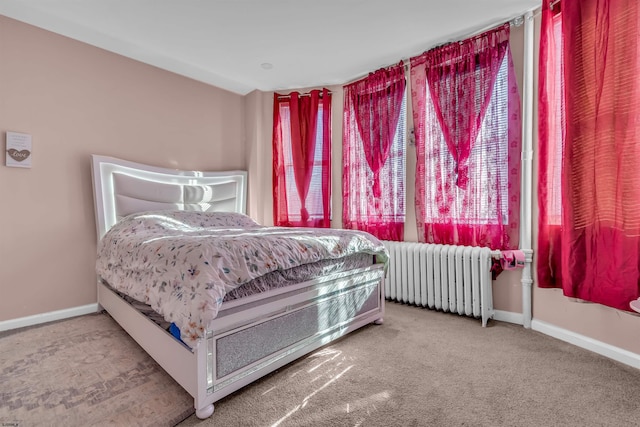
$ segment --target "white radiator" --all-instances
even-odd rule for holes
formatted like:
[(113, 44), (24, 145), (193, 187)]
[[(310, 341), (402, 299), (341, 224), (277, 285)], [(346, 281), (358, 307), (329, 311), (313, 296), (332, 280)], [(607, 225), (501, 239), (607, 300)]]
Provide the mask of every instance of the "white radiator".
[(478, 318), (482, 318), (482, 325), (486, 326), (488, 319), (493, 317), (492, 278), (491, 268), (492, 260), (492, 251), (488, 248), (442, 245), (419, 243), (383, 241), (390, 254), (389, 267), (385, 281), (385, 294), (387, 299)]

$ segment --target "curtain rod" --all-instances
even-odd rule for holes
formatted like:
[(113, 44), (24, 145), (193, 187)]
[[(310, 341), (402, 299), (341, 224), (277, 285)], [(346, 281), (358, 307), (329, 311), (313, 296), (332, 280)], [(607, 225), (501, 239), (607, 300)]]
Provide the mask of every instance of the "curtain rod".
[[(276, 96), (279, 98), (290, 98), (291, 96), (290, 94), (296, 91), (292, 91), (287, 94), (278, 94), (276, 91)], [(303, 94), (299, 94), (298, 98), (303, 97), (308, 97), (312, 95), (309, 93), (305, 93)], [(323, 96), (323, 90), (317, 89), (319, 92), (319, 97), (322, 98)], [(333, 93), (329, 90), (327, 90), (327, 94), (330, 95)]]
[[(425, 52), (439, 46), (462, 41), (477, 36), (490, 30), (498, 27), (506, 23), (513, 27), (519, 27), (524, 23), (525, 15), (530, 12), (539, 8), (535, 8), (530, 10), (511, 17), (510, 19), (504, 20), (499, 21), (464, 34), (458, 35), (451, 38), (447, 41), (439, 44), (434, 45), (423, 52)], [(408, 58), (407, 61), (411, 58)]]
[[(508, 23), (512, 26), (519, 27), (524, 23), (525, 15), (540, 8), (536, 7), (524, 12), (522, 12), (506, 20), (501, 20), (471, 32), (455, 36), (449, 39), (448, 41), (435, 44), (420, 53), (413, 55), (410, 57), (401, 59), (405, 64), (405, 71), (409, 66), (411, 57), (419, 55), (436, 47), (465, 40), (481, 34), (506, 23)], [(352, 79), (351, 83), (363, 78), (367, 75)], [(381, 68), (386, 68), (394, 65), (389, 65)]]

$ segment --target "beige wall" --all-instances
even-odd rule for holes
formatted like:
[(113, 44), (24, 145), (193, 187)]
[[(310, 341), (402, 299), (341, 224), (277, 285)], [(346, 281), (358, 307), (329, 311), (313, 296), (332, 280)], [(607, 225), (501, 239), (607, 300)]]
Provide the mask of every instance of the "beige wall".
[(248, 199), (247, 203), (249, 215), (261, 224), (269, 226), (273, 224), (272, 172), (272, 128), (273, 96), (259, 91), (255, 91), (245, 96), (247, 169), (249, 174), (248, 187)]
[[(514, 271), (504, 271), (498, 277), (493, 286), (494, 308), (508, 312), (518, 313), (522, 313), (522, 295), (521, 272), (518, 270)], [(510, 46), (519, 87), (522, 96), (524, 65), (524, 25), (516, 27), (512, 25), (510, 35)]]
[(96, 240), (90, 170), (90, 153), (108, 155), (165, 167), (208, 170), (246, 168), (244, 146), (244, 101), (242, 97), (0, 16), (0, 145), (4, 148), (5, 131), (13, 131), (31, 134), (33, 139), (33, 165), (31, 169), (4, 167), (4, 155), (0, 160), (0, 321), (84, 305), (97, 302), (94, 270)]

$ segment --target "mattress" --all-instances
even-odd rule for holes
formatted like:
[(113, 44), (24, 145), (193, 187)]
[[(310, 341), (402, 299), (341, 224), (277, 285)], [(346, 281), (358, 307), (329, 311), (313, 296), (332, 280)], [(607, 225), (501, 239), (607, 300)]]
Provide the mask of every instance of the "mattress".
[[(285, 270), (272, 272), (248, 282), (225, 295), (224, 302), (231, 301), (242, 298), (314, 279), (331, 274), (370, 266), (375, 262), (370, 254), (354, 254), (343, 258), (330, 260), (325, 260), (292, 268)], [(107, 282), (102, 282), (124, 299), (137, 310), (167, 331), (171, 331), (171, 323), (167, 321), (149, 305), (135, 299), (115, 289)]]
[[(99, 242), (96, 269), (98, 276), (116, 290), (150, 306), (167, 322), (177, 324), (183, 342), (192, 348), (202, 339), (207, 327), (216, 316), (225, 298), (236, 298), (249, 292), (245, 285), (264, 276), (252, 284), (264, 290), (267, 282), (286, 284), (301, 280), (299, 272), (290, 269), (316, 264), (321, 269), (331, 269), (332, 263), (340, 264), (346, 257), (359, 254), (382, 263), (387, 263), (387, 253), (383, 243), (368, 233), (351, 230), (273, 227), (261, 226), (243, 214), (184, 211), (158, 211), (132, 214), (115, 224)], [(282, 275), (286, 270), (291, 276)]]

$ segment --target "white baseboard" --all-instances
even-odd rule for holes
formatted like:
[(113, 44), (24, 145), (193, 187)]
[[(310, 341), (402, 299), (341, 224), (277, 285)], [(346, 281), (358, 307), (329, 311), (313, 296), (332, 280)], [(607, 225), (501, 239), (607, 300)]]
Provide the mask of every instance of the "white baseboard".
[(523, 313), (518, 313), (499, 310), (494, 310), (493, 320), (500, 321), (521, 325), (525, 324), (524, 323)]
[(78, 316), (98, 312), (98, 303), (81, 306), (39, 314), (20, 318), (3, 321), (0, 321), (0, 332), (49, 322)]
[(540, 320), (532, 319), (532, 329), (553, 337), (612, 359), (635, 368), (640, 368), (640, 355), (605, 343), (588, 337), (553, 325)]

